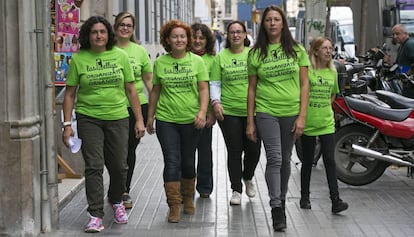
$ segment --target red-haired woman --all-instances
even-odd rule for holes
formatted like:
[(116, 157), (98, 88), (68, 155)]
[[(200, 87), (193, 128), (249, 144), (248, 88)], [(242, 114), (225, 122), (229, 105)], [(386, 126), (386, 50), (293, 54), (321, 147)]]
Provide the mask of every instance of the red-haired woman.
[[(151, 134), (156, 133), (161, 146), (164, 158), (164, 167), (163, 176), (167, 202), (170, 208), (168, 221), (175, 223), (180, 221), (180, 207), (182, 200), (184, 204), (184, 213), (193, 214), (195, 210), (193, 200), (195, 189), (195, 152), (201, 132), (206, 123), (206, 114), (208, 102), (208, 73), (202, 58), (190, 52), (193, 40), (191, 27), (178, 20), (172, 20), (163, 25), (160, 32), (160, 41), (167, 53), (157, 58), (154, 63), (153, 78), (153, 88), (150, 95), (148, 114), (147, 131)], [(154, 119), (157, 123), (154, 129)]]

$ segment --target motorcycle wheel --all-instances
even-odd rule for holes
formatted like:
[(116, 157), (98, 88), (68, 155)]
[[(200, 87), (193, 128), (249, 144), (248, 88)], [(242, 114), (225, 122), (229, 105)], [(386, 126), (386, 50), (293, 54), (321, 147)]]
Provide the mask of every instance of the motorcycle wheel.
[[(372, 136), (374, 131), (366, 127), (355, 125), (349, 125), (338, 130), (335, 135), (336, 139), (335, 150), (335, 157), (337, 176), (339, 180), (347, 184), (355, 186), (362, 186), (373, 182), (381, 176), (389, 165), (389, 163), (376, 159), (364, 156), (353, 154), (351, 146), (355, 144), (366, 147), (369, 140)], [(383, 151), (387, 149), (386, 143), (381, 138), (377, 138), (370, 146), (371, 149), (379, 151)]]
[[(319, 138), (316, 139), (315, 150), (314, 155), (313, 166), (316, 166), (318, 161), (320, 158), (322, 154), (321, 146)], [(301, 140), (300, 138), (298, 139), (296, 139), (295, 145), (296, 153), (300, 161), (302, 162), (303, 156)]]

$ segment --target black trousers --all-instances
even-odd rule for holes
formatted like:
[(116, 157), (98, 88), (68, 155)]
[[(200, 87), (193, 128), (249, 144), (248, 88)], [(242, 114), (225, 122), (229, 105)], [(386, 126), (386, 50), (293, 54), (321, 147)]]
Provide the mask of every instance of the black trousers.
[[(324, 165), (325, 167), (326, 175), (331, 197), (335, 197), (339, 196), (337, 180), (336, 169), (336, 165), (334, 155), (334, 150), (335, 140), (334, 134), (328, 134), (324, 135), (320, 135), (319, 137), (321, 144), (322, 153)], [(301, 171), (301, 195), (309, 195), (312, 166), (316, 140), (316, 136), (310, 136), (302, 135), (301, 137), (303, 156)]]

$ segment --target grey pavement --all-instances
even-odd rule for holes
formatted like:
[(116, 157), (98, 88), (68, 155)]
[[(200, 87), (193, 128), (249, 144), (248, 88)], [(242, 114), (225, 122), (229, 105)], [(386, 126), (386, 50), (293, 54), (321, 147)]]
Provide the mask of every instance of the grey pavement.
[[(292, 171), (286, 203), (287, 227), (286, 232), (273, 232), (266, 184), (264, 176), (266, 162), (264, 150), (253, 179), (257, 189), (257, 196), (249, 199), (244, 192), (241, 206), (229, 206), (231, 191), (227, 170), (225, 145), (219, 127), (215, 126), (213, 130), (214, 189), (209, 199), (200, 198), (197, 193), (195, 197), (196, 211), (194, 215), (187, 215), (182, 213), (180, 223), (167, 223), (168, 206), (166, 202), (162, 178), (163, 162), (161, 150), (155, 135), (146, 135), (137, 149), (138, 156), (134, 174), (131, 195), (135, 203), (134, 207), (127, 211), (129, 215), (129, 224), (121, 225), (113, 223), (111, 206), (105, 203), (104, 230), (98, 234), (87, 234), (82, 232), (87, 220), (85, 191), (79, 180), (77, 184), (64, 182), (58, 186), (61, 190), (70, 189), (69, 196), (61, 197), (60, 222), (60, 229), (56, 232), (40, 235), (45, 237), (54, 236), (93, 236), (91, 235), (148, 237), (157, 236), (207, 236), (230, 236), (234, 237), (245, 236), (253, 237), (280, 236), (332, 237), (339, 236), (393, 236), (397, 237), (414, 236), (414, 179), (406, 177), (406, 168), (390, 167), (381, 178), (372, 184), (357, 187), (339, 183), (341, 198), (350, 204), (350, 209), (338, 215), (332, 214), (327, 184), (323, 164), (321, 160), (313, 170), (311, 184), (311, 210), (304, 210), (299, 207), (300, 191), (300, 165), (295, 154), (292, 158)], [(105, 173), (105, 187), (108, 187), (108, 177)]]

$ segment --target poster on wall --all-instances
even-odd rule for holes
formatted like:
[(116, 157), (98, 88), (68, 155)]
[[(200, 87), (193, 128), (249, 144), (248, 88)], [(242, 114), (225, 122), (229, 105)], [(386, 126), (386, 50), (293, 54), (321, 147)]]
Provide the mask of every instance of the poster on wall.
[(55, 86), (65, 86), (66, 79), (66, 75), (68, 71), (71, 58), (72, 58), (72, 54), (78, 52), (80, 47), (79, 42), (80, 14), (80, 7), (83, 1), (81, 0), (54, 0), (54, 22), (55, 30), (53, 40), (54, 38), (54, 64)]
[(58, 86), (65, 86), (66, 77), (69, 67), (70, 61), (72, 57), (72, 53), (68, 52), (55, 52), (54, 55), (55, 81), (55, 85)]
[(56, 29), (55, 40), (55, 52), (78, 52), (79, 48), (79, 44), (78, 42), (80, 22), (79, 18), (80, 12), (79, 6), (75, 3), (80, 2), (73, 0), (56, 0), (56, 9), (55, 7), (56, 15), (56, 21), (55, 25)]

